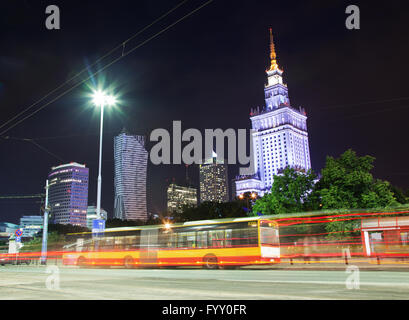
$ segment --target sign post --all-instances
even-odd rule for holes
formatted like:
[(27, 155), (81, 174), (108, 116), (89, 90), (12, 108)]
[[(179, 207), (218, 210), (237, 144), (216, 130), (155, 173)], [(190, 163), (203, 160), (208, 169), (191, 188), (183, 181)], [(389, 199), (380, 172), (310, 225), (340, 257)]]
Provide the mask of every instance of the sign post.
[[(92, 234), (93, 238), (95, 238), (102, 237), (104, 233), (105, 229), (105, 220), (101, 219), (97, 219), (93, 220)], [(95, 241), (95, 245), (94, 246), (95, 250), (98, 250), (99, 241)]]
[(44, 212), (43, 225), (42, 247), (41, 256), (41, 264), (46, 264), (47, 256), (47, 245), (48, 227), (48, 213), (49, 215), (48, 208), (48, 188), (49, 190), (48, 184), (48, 180), (46, 180), (46, 195)]

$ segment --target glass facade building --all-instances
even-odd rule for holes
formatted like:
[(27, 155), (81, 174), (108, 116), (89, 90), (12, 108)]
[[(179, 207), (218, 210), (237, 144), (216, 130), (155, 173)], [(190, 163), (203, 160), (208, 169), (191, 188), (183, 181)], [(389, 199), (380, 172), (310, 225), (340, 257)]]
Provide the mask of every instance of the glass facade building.
[(147, 169), (148, 153), (145, 148), (145, 140), (144, 136), (132, 135), (123, 130), (122, 133), (114, 138), (114, 153), (115, 169), (114, 186), (115, 190), (114, 211), (114, 218), (125, 220), (147, 220), (148, 216), (147, 210), (146, 193), (146, 185)]
[(51, 221), (56, 224), (69, 224), (82, 226), (86, 227), (87, 223), (88, 190), (89, 178), (89, 169), (83, 165), (76, 163), (70, 163), (51, 168), (52, 169), (48, 176), (49, 184), (49, 202), (51, 217)]

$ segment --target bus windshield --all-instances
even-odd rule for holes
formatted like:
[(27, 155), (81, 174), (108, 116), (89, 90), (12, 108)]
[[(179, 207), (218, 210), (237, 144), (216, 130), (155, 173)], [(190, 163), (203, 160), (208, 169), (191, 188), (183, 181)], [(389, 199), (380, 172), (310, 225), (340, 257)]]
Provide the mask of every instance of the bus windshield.
[(265, 221), (261, 221), (260, 224), (260, 241), (261, 245), (279, 245), (279, 235), (278, 230), (276, 226), (273, 222)]

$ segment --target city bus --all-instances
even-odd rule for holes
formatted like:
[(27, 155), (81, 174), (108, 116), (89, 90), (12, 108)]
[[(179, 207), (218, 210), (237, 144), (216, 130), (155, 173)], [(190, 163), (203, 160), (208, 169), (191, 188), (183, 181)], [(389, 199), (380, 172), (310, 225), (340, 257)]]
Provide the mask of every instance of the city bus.
[(277, 223), (272, 220), (259, 217), (240, 218), (194, 221), (177, 224), (169, 224), (135, 227), (125, 227), (106, 229), (102, 236), (95, 235), (91, 232), (68, 234), (70, 244), (64, 246), (63, 259), (63, 265), (92, 266), (122, 266), (126, 268), (145, 267), (161, 267), (200, 266), (208, 269), (231, 268), (247, 265), (274, 264), (280, 261), (279, 233)]

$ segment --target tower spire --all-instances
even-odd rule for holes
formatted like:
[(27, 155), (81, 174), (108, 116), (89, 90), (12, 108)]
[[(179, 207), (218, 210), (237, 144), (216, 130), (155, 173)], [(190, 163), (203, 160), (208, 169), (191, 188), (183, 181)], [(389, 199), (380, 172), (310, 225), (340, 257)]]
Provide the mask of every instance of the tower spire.
[(269, 70), (267, 71), (272, 71), (278, 69), (279, 69), (276, 59), (276, 54), (275, 47), (273, 39), (272, 30), (272, 28), (269, 28), (270, 36), (270, 55), (271, 65)]

